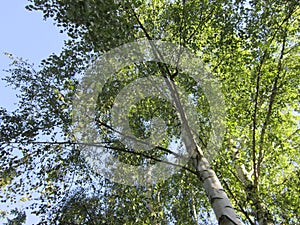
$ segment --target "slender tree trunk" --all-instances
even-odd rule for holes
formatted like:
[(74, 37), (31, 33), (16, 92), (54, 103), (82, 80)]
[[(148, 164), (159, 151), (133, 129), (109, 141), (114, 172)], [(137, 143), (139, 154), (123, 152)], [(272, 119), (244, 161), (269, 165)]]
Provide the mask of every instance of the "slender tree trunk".
[(180, 100), (176, 85), (173, 81), (166, 78), (165, 80), (170, 90), (177, 109), (179, 113), (182, 122), (183, 130), (183, 141), (190, 155), (192, 155), (192, 162), (195, 169), (198, 177), (202, 184), (205, 190), (215, 214), (219, 225), (241, 225), (239, 218), (238, 218), (232, 205), (219, 180), (208, 161), (204, 156), (203, 152), (196, 142), (192, 133), (184, 110)]
[(250, 200), (253, 210), (252, 215), (255, 215), (255, 218), (259, 225), (274, 225), (274, 221), (273, 221), (272, 217), (266, 208), (260, 200), (259, 195), (258, 189), (255, 185), (255, 183), (252, 179), (252, 172), (250, 172), (246, 170), (244, 165), (239, 165), (238, 160), (240, 158), (239, 153), (239, 148), (235, 146), (233, 149), (232, 161), (233, 161), (237, 176), (244, 187), (246, 191), (247, 195), (247, 199)]
[(257, 210), (257, 220), (259, 225), (274, 225), (274, 223), (270, 215), (267, 210), (263, 206), (261, 202), (257, 202), (258, 206), (256, 210)]
[(192, 162), (197, 172), (197, 175), (201, 182), (206, 192), (219, 224), (220, 225), (241, 225), (240, 221), (236, 214), (234, 209), (218, 178), (205, 157), (201, 157), (198, 153), (196, 156), (192, 158)]

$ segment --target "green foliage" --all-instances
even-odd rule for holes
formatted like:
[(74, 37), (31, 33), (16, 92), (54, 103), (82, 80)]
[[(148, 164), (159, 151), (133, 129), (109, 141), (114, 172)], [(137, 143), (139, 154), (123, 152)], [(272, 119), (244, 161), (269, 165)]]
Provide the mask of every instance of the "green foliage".
[[(211, 163), (244, 224), (296, 224), (300, 222), (299, 200), (300, 188), (299, 117), (300, 63), (299, 46), (300, 6), (297, 0), (253, 1), (203, 0), (199, 1), (160, 1), (30, 0), (29, 10), (43, 11), (45, 18), (53, 17), (60, 29), (70, 37), (60, 55), (52, 55), (43, 61), (38, 69), (21, 59), (12, 58), (12, 66), (6, 81), (19, 91), (19, 107), (14, 113), (0, 108), (1, 189), (1, 198), (15, 202), (18, 195), (37, 193), (38, 199), (31, 207), (42, 219), (41, 224), (214, 224), (211, 207), (190, 164), (180, 170), (163, 183), (145, 187), (131, 187), (118, 184), (107, 180), (87, 167), (81, 152), (85, 146), (78, 144), (72, 133), (72, 102), (80, 76), (91, 62), (103, 53), (122, 44), (144, 37), (178, 43), (193, 51), (210, 67), (212, 72), (222, 83), (222, 89), (226, 102), (226, 133), (222, 147)], [(119, 91), (137, 78), (152, 76), (164, 77), (169, 75), (158, 63), (150, 62), (127, 66), (121, 70), (104, 87), (98, 98), (97, 114), (99, 134), (103, 140), (103, 149), (112, 151), (124, 162), (134, 165), (146, 163), (156, 163), (155, 159), (165, 155), (172, 138), (160, 142), (161, 148), (146, 152), (141, 149), (126, 149), (109, 126), (111, 117), (110, 110)], [(175, 109), (159, 98), (145, 98), (131, 108), (129, 117), (131, 130), (138, 137), (146, 138), (150, 135), (151, 119), (158, 116), (164, 120), (169, 137), (179, 135), (180, 120), (173, 114)], [(209, 139), (211, 130), (209, 105), (201, 89), (195, 88), (195, 81), (179, 70), (173, 82), (193, 95), (199, 118), (199, 144), (204, 150)], [(15, 221), (24, 221), (24, 214), (18, 213)], [(177, 70), (166, 65), (169, 71)], [(15, 224), (12, 219), (9, 224)]]
[[(11, 219), (7, 218), (7, 222), (3, 224), (6, 225), (21, 225), (25, 223), (26, 221), (26, 213), (23, 211), (19, 211), (18, 209), (14, 209), (10, 211), (10, 215), (15, 216), (15, 217)], [(1, 211), (1, 217), (3, 218), (7, 217), (7, 213), (3, 211)]]

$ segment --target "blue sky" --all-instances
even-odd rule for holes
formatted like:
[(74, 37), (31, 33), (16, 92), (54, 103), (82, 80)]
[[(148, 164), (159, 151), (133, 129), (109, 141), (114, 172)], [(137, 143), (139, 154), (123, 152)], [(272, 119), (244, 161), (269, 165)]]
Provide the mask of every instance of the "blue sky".
[[(44, 21), (43, 18), (42, 13), (38, 12), (31, 12), (26, 10), (25, 7), (27, 0), (2, 0), (0, 10), (0, 26), (1, 30), (0, 41), (0, 78), (6, 76), (2, 69), (8, 69), (9, 67), (10, 59), (4, 55), (4, 51), (10, 53), (17, 57), (21, 57), (36, 65), (38, 65), (41, 60), (48, 57), (52, 53), (59, 53), (63, 45), (63, 43), (66, 38), (64, 34), (59, 33), (59, 29), (53, 25), (53, 21)], [(17, 106), (13, 105), (18, 101), (15, 96), (16, 92), (9, 87), (5, 87), (6, 85), (5, 81), (0, 80), (0, 106), (13, 110)]]
[[(25, 7), (27, 0), (2, 0), (0, 10), (0, 26), (1, 30), (0, 41), (0, 78), (2, 78), (8, 74), (2, 71), (9, 68), (10, 60), (4, 53), (7, 52), (12, 54), (17, 57), (21, 57), (36, 65), (38, 65), (41, 60), (48, 57), (52, 53), (58, 53), (61, 51), (66, 35), (59, 33), (59, 29), (54, 26), (52, 20), (44, 21), (41, 12), (31, 12), (26, 10)], [(5, 87), (6, 85), (5, 81), (0, 80), (0, 106), (6, 108), (10, 111), (16, 108), (17, 98), (14, 96), (18, 93), (10, 87)], [(38, 220), (30, 214), (27, 221), (27, 224), (33, 224)], [(4, 207), (1, 203), (0, 209)], [(12, 207), (20, 206), (18, 204)], [(0, 220), (0, 224), (4, 221)]]

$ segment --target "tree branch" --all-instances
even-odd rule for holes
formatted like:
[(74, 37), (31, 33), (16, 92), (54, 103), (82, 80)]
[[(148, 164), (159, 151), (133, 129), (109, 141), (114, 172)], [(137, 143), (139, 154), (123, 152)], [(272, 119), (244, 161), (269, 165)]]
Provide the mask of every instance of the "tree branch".
[(282, 61), (285, 49), (286, 41), (286, 34), (285, 34), (282, 45), (280, 56), (279, 61), (278, 59), (277, 72), (276, 77), (275, 77), (271, 93), (268, 109), (266, 117), (262, 127), (262, 129), (259, 144), (259, 148), (257, 164), (257, 175), (259, 179), (260, 172), (260, 168), (263, 158), (263, 150), (264, 138), (269, 122), (272, 112), (272, 110), (276, 95), (278, 86), (277, 86), (281, 71), (282, 71)]
[(179, 167), (188, 171), (194, 174), (198, 174), (196, 172), (192, 170), (185, 166), (180, 165), (175, 163), (170, 162), (165, 160), (159, 159), (144, 153), (131, 150), (124, 148), (112, 146), (103, 145), (95, 143), (72, 143), (74, 144), (88, 146), (96, 147), (105, 148), (122, 152), (129, 153), (137, 155), (144, 157), (148, 159), (151, 159), (155, 161), (160, 162), (171, 165), (178, 167)]

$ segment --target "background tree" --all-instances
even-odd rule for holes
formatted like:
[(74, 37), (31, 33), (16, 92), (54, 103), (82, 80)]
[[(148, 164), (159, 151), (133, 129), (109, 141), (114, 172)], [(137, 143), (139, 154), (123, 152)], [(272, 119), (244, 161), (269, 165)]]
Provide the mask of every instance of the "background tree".
[[(3, 197), (14, 201), (21, 192), (31, 200), (33, 191), (39, 192), (39, 199), (31, 205), (36, 214), (42, 217), (42, 223), (50, 224), (57, 223), (65, 224), (69, 221), (80, 224), (102, 224), (204, 224), (215, 223), (211, 219), (212, 209), (191, 162), (163, 183), (145, 187), (130, 187), (111, 182), (95, 173), (87, 166), (80, 152), (84, 146), (78, 144), (71, 133), (72, 101), (77, 86), (79, 75), (101, 54), (120, 45), (140, 38), (159, 39), (179, 44), (191, 50), (210, 66), (212, 72), (221, 82), (227, 105), (226, 133), (222, 147), (211, 164), (240, 218), (246, 224), (299, 224), (299, 188), (299, 25), (300, 13), (298, 1), (228, 1), (224, 0), (206, 1), (105, 1), (86, 0), (36, 1), (32, 0), (27, 9), (43, 11), (45, 18), (53, 17), (59, 27), (71, 37), (60, 55), (52, 55), (41, 63), (41, 67), (37, 70), (27, 62), (14, 58), (10, 75), (6, 80), (20, 91), (19, 109), (11, 113), (1, 108), (1, 184)], [(150, 74), (164, 75), (156, 63), (141, 64), (121, 70), (116, 80), (107, 84), (107, 89), (99, 98), (99, 114), (104, 124), (109, 125), (109, 110), (118, 90), (135, 78), (128, 75), (135, 69), (140, 77)], [(211, 132), (209, 106), (202, 92), (193, 88), (194, 81), (180, 71), (176, 77), (170, 77), (195, 96), (201, 116), (198, 121), (201, 140), (196, 140), (199, 146), (204, 150)], [(172, 110), (150, 111), (165, 105), (160, 100), (145, 101), (137, 105), (138, 113), (131, 113), (131, 125), (137, 136), (147, 136), (147, 128), (141, 119), (148, 120), (160, 113), (167, 117), (172, 114)], [(146, 162), (141, 154), (123, 153), (125, 148), (109, 137), (113, 130), (99, 123), (99, 130), (105, 142), (104, 148), (118, 150), (114, 152), (125, 162), (137, 164)], [(170, 132), (175, 132), (179, 122), (175, 119), (167, 125)], [(155, 151), (146, 154), (152, 157), (162, 156), (165, 152)], [(169, 71), (177, 70), (168, 66)]]

